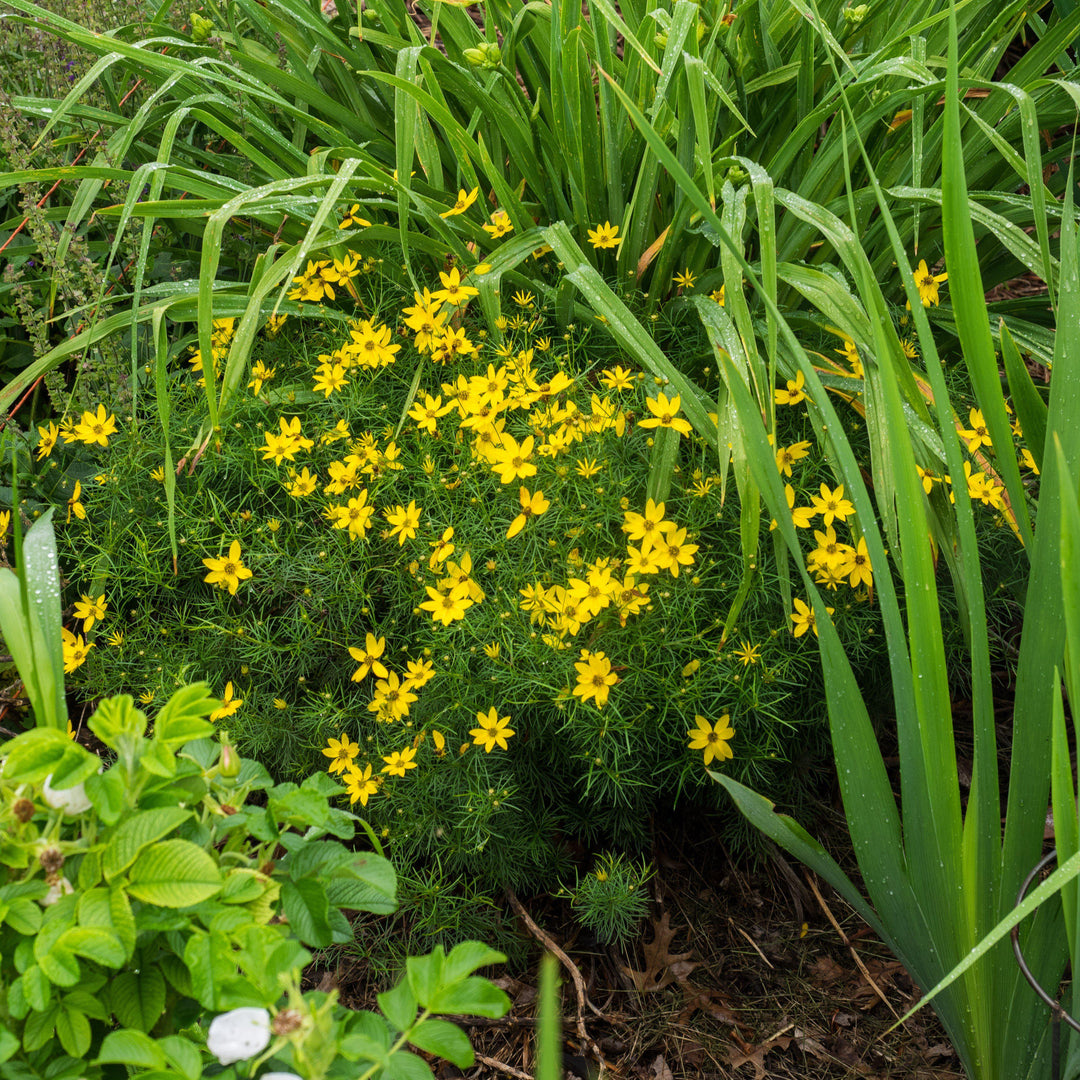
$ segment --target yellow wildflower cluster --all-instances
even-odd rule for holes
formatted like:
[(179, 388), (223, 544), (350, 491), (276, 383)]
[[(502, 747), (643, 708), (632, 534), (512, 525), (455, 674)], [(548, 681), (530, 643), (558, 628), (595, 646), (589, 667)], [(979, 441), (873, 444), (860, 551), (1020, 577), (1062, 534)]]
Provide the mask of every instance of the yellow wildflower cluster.
[[(293, 278), (294, 288), (288, 292), (288, 298), (302, 302), (318, 303), (326, 299), (334, 301), (337, 297), (336, 289), (345, 289), (354, 299), (358, 299), (353, 281), (355, 277), (370, 271), (369, 261), (350, 249), (344, 259), (309, 260), (306, 268), (302, 274)], [(359, 224), (364, 220), (348, 218), (349, 224)]]

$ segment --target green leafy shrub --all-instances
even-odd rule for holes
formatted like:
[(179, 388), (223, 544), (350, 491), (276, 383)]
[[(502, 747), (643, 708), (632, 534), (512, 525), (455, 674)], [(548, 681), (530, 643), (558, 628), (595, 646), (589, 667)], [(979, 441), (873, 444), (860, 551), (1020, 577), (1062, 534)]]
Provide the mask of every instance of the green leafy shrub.
[[(641, 846), (652, 812), (680, 797), (714, 807), (721, 801), (701, 766), (713, 762), (793, 803), (807, 790), (804, 765), (816, 737), (813, 688), (807, 689), (809, 627), (792, 621), (783, 568), (765, 550), (747, 575), (741, 552), (740, 506), (710, 462), (715, 451), (688, 431), (672, 389), (636, 371), (601, 329), (557, 331), (537, 294), (520, 294), (498, 342), (485, 338), (462, 304), (392, 306), (384, 282), (355, 276), (368, 319), (332, 338), (301, 321), (262, 341), (249, 391), (234, 399), (222, 439), (166, 477), (161, 417), (149, 408), (95, 442), (103, 412), (68, 424), (66, 443), (44, 430), (34, 495), (62, 501), (82, 474), (84, 519), (74, 515), (62, 530), (63, 561), (72, 581), (68, 659), (75, 685), (90, 698), (118, 685), (152, 703), (189, 678), (206, 677), (226, 701), (221, 711), (239, 745), (278, 775), (301, 779), (328, 767), (400, 859), (487, 888), (566, 877), (565, 837)], [(811, 519), (829, 469), (801, 438), (806, 421), (795, 394), (781, 410), (785, 479)], [(834, 573), (838, 625), (854, 650), (875, 655), (877, 616), (866, 579)], [(198, 426), (203, 396), (186, 355), (168, 370), (169, 443), (185, 445)], [(447, 324), (460, 355), (440, 365), (447, 337), (428, 342), (420, 325), (429, 317)], [(838, 558), (852, 552), (843, 506), (837, 508)], [(217, 332), (223, 363), (233, 325), (223, 321)]]
[[(336, 994), (300, 993), (300, 971), (312, 958), (307, 949), (352, 941), (353, 931), (343, 910), (388, 914), (395, 906), (395, 873), (385, 857), (353, 848), (356, 817), (327, 803), (337, 786), (318, 772), (301, 784), (274, 784), (261, 764), (240, 758), (224, 733), (215, 741), (208, 717), (223, 706), (202, 682), (182, 687), (157, 711), (148, 737), (148, 718), (127, 695), (103, 700), (87, 723), (105, 756), (85, 750), (60, 724), (44, 722), (3, 744), (0, 778), (0, 975), (6, 990), (0, 1010), (0, 1077), (104, 1077), (114, 1064), (188, 1080), (201, 1078), (206, 1051), (224, 1065), (243, 1064), (222, 1077), (249, 1076), (262, 1063), (298, 1068), (307, 1080), (355, 1073), (357, 1061), (373, 1076), (427, 1068), (404, 1047), (409, 1044), (467, 1066), (474, 1059), (466, 1036), (436, 1013), (503, 1015), (510, 1003), (503, 993), (471, 972), (505, 958), (475, 942), (408, 960), (406, 977), (379, 998), (380, 1012), (347, 1012), (336, 1005)], [(23, 592), (22, 612), (0, 607), (0, 622), (36, 698), (54, 677), (45, 627), (55, 594), (56, 571), (38, 562), (36, 552), (47, 552), (50, 523), (45, 519), (27, 537), (29, 575), (20, 582), (9, 568), (0, 571), (0, 592)]]

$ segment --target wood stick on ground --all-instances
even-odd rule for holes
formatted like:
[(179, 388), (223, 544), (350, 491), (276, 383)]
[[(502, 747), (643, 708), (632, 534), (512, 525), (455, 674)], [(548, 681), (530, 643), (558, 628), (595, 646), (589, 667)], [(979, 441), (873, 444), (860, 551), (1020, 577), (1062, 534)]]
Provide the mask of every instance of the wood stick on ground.
[(736, 924), (733, 918), (729, 916), (729, 921), (736, 931), (741, 934), (756, 952), (763, 961), (770, 969), (774, 969), (774, 965), (770, 962), (748, 933)]
[(876, 995), (886, 1006), (898, 1022), (900, 1017), (874, 980), (824, 900), (811, 874), (807, 871), (806, 876), (809, 885), (816, 899), (845, 946), (847, 946), (860, 971)]
[(477, 1053), (475, 1056), (476, 1061), (487, 1066), (514, 1078), (517, 1080), (533, 1080), (533, 1077), (528, 1073), (493, 1058)]
[(552, 953), (556, 956), (570, 974), (575, 986), (577, 1002), (576, 1028), (581, 1042), (593, 1052), (603, 1072), (606, 1067), (603, 1055), (598, 1046), (588, 1033), (585, 1026), (584, 1011), (586, 1004), (597, 1017), (603, 1018), (603, 1014), (589, 1001), (581, 972), (565, 952), (535, 922), (528, 914), (512, 889), (506, 889), (506, 895), (516, 914), (521, 918), (530, 932)]

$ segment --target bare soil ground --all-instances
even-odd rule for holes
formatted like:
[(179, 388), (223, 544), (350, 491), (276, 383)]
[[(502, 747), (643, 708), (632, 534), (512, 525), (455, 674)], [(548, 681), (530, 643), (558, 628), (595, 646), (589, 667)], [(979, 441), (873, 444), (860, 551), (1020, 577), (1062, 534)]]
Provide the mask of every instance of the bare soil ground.
[[(572, 921), (565, 903), (546, 896), (514, 898), (521, 931), (537, 939), (537, 955), (547, 942), (561, 950), (564, 1075), (589, 1080), (605, 1075), (613, 1080), (837, 1080), (848, 1077), (962, 1080), (963, 1071), (935, 1015), (927, 1008), (902, 1027), (891, 1027), (920, 997), (909, 976), (855, 913), (828, 886), (776, 852), (751, 871), (735, 867), (707, 818), (667, 823), (654, 849), (653, 910), (638, 940), (624, 950), (602, 946)], [(493, 973), (515, 1004), (503, 1020), (463, 1021), (477, 1050), (477, 1066), (464, 1073), (445, 1062), (437, 1065), (437, 1080), (532, 1080), (535, 1070), (534, 1042), (537, 996), (534, 966), (528, 974)], [(350, 984), (344, 971), (343, 1000), (354, 1007), (370, 1006), (373, 990)], [(826, 808), (823, 831), (843, 837), (843, 821)], [(583, 1000), (577, 998), (573, 966), (584, 987)]]

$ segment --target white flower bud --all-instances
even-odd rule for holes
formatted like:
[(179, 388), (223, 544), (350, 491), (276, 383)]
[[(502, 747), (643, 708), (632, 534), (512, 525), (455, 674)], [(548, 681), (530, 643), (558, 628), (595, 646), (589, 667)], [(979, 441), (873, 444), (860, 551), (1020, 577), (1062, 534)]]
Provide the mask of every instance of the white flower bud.
[(266, 1009), (258, 1007), (240, 1007), (215, 1017), (210, 1025), (207, 1036), (207, 1049), (217, 1057), (221, 1065), (226, 1066), (252, 1057), (264, 1050), (271, 1040), (270, 1015)]
[(52, 774), (45, 779), (43, 786), (43, 797), (45, 801), (51, 808), (61, 810), (68, 816), (75, 816), (89, 810), (92, 804), (86, 795), (84, 785), (80, 783), (72, 787), (56, 790), (51, 787)]

